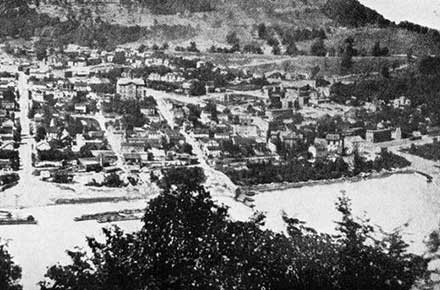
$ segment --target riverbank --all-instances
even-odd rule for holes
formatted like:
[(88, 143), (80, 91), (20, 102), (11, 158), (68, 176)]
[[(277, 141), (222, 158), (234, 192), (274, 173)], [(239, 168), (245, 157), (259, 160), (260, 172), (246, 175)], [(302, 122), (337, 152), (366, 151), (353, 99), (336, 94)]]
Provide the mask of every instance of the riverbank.
[(385, 178), (389, 177), (395, 174), (416, 174), (417, 170), (405, 168), (407, 169), (400, 169), (393, 171), (386, 171), (376, 172), (370, 173), (366, 175), (359, 175), (351, 177), (342, 177), (337, 179), (315, 180), (311, 180), (303, 182), (287, 183), (289, 182), (282, 183), (278, 183), (262, 184), (247, 186), (241, 186), (240, 189), (244, 194), (251, 192), (264, 192), (279, 191), (310, 186), (327, 185), (342, 183), (354, 183), (366, 180), (374, 179)]

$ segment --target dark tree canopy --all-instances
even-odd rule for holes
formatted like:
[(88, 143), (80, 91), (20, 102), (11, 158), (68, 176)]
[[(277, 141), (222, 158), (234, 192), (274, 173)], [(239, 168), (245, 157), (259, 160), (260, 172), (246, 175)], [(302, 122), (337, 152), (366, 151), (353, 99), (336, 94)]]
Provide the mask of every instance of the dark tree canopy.
[(143, 229), (132, 234), (126, 234), (116, 227), (112, 229), (105, 229), (105, 241), (101, 243), (92, 238), (88, 239), (91, 255), (76, 251), (68, 251), (73, 263), (66, 266), (57, 265), (48, 269), (45, 280), (41, 284), (41, 289), (121, 290), (168, 289), (236, 289), (362, 290), (367, 289), (409, 290), (417, 279), (423, 276), (427, 262), (420, 257), (406, 253), (407, 246), (398, 233), (393, 233), (380, 240), (372, 239), (374, 227), (353, 217), (348, 199), (343, 196), (336, 205), (343, 219), (337, 223), (338, 236), (320, 234), (297, 219), (283, 216), (287, 229), (287, 235), (262, 229), (264, 215), (257, 214), (247, 222), (230, 221), (228, 209), (215, 203), (205, 189), (194, 184), (166, 190), (163, 194), (150, 201), (143, 219)]
[(21, 268), (14, 263), (11, 256), (8, 252), (5, 244), (1, 244), (0, 247), (0, 289), (5, 290), (22, 290), (22, 286), (19, 284), (21, 277)]
[(312, 45), (310, 51), (311, 55), (318, 56), (325, 56), (327, 52), (323, 39), (317, 39)]

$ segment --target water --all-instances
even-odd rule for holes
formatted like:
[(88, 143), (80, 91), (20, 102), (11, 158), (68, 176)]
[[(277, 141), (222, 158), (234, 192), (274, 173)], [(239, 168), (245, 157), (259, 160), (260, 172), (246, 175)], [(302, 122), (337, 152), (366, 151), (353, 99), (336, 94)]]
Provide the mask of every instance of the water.
[[(106, 203), (99, 204), (54, 206), (24, 209), (19, 211), (19, 213), (26, 216), (30, 214), (34, 216), (38, 221), (38, 225), (30, 225), (0, 226), (0, 236), (2, 241), (7, 240), (9, 247), (9, 251), (13, 256), (16, 263), (22, 267), (23, 273), (23, 281), (24, 290), (38, 289), (36, 283), (42, 280), (45, 273), (48, 267), (57, 263), (65, 264), (71, 262), (65, 252), (66, 249), (73, 249), (77, 246), (84, 248), (86, 247), (86, 236), (91, 236), (101, 239), (103, 238), (102, 227), (112, 226), (109, 224), (99, 224), (95, 221), (74, 222), (73, 218), (80, 215), (108, 211), (136, 208), (145, 208), (145, 202), (141, 201), (136, 202)], [(126, 231), (132, 232), (141, 228), (141, 221), (126, 221), (115, 223)]]
[(341, 195), (341, 189), (351, 199), (354, 216), (369, 218), (373, 224), (379, 225), (384, 230), (388, 232), (400, 227), (403, 232), (405, 241), (410, 243), (409, 250), (415, 253), (423, 253), (426, 249), (423, 241), (428, 234), (439, 226), (440, 208), (440, 188), (434, 183), (427, 183), (425, 178), (418, 175), (401, 174), (381, 179), (374, 179), (353, 183), (342, 183), (299, 188), (265, 193), (256, 196), (256, 209), (267, 213), (266, 226), (274, 230), (282, 231), (286, 228), (281, 217), (282, 211), (286, 212), (289, 216), (299, 218), (320, 232), (334, 233), (336, 221), (340, 220), (341, 216), (335, 208), (335, 204)]

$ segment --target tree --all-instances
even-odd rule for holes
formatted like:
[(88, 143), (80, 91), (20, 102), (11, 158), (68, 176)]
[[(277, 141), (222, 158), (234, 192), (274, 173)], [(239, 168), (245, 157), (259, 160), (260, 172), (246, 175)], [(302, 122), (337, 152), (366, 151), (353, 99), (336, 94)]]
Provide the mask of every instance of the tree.
[(22, 286), (18, 283), (21, 278), (21, 268), (14, 263), (11, 256), (8, 252), (6, 244), (1, 244), (0, 247), (0, 289), (5, 290), (21, 290)]
[(47, 51), (48, 47), (47, 43), (42, 40), (38, 40), (38, 41), (34, 43), (34, 48), (37, 59), (41, 61), (47, 57)]
[(327, 52), (326, 49), (323, 39), (318, 39), (312, 44), (310, 52), (312, 54), (310, 55), (319, 56), (325, 56)]
[(263, 23), (262, 23), (258, 25), (257, 29), (258, 37), (261, 39), (265, 39), (267, 36), (267, 32), (266, 25)]
[(292, 56), (293, 56), (297, 55), (299, 51), (296, 45), (292, 40), (291, 42), (289, 42), (286, 48), (286, 50), (285, 54)]
[(257, 45), (259, 44), (248, 44), (243, 47), (243, 53), (259, 54), (263, 54), (263, 52), (260, 46)]
[(41, 126), (37, 128), (36, 134), (35, 138), (36, 142), (40, 142), (40, 141), (45, 139), (46, 137), (46, 129), (43, 127)]
[(310, 78), (313, 79), (315, 79), (320, 71), (321, 71), (321, 67), (320, 69), (319, 65), (315, 65), (317, 66), (313, 66), (311, 69), (311, 74)]
[(126, 56), (124, 51), (117, 51), (117, 53), (116, 51), (113, 59), (113, 63), (118, 64), (125, 64), (126, 60)]
[(141, 53), (145, 52), (147, 48), (145, 44), (141, 44), (138, 48), (139, 49), (137, 49), (139, 53)]
[(167, 187), (162, 194), (150, 201), (144, 216), (142, 230), (127, 235), (118, 228), (104, 229), (105, 238), (103, 243), (88, 237), (89, 255), (80, 251), (67, 251), (73, 263), (65, 266), (57, 265), (49, 268), (41, 285), (41, 290), (70, 289), (92, 290), (195, 289), (239, 289), (360, 290), (366, 289), (409, 290), (417, 279), (423, 276), (427, 264), (422, 257), (406, 253), (407, 246), (397, 232), (387, 235), (381, 241), (371, 238), (373, 227), (366, 222), (359, 221), (352, 216), (349, 200), (343, 196), (337, 204), (337, 209), (342, 213), (342, 220), (337, 223), (338, 236), (321, 234), (308, 227), (300, 220), (283, 215), (288, 235), (261, 229), (265, 218), (260, 212), (256, 214), (247, 222), (230, 221), (227, 208), (217, 205), (205, 189), (195, 184), (186, 184), (175, 188)]
[(206, 180), (206, 177), (202, 168), (198, 167), (187, 168), (187, 169), (183, 170), (179, 168), (173, 168), (167, 169), (162, 171), (163, 176), (159, 183), (159, 187), (165, 190), (170, 190), (173, 185), (180, 188), (183, 188), (192, 190), (197, 188), (203, 184)]
[(381, 50), (380, 43), (378, 40), (374, 45), (372, 49), (372, 53), (371, 51), (372, 56), (381, 56)]
[(227, 43), (232, 46), (239, 45), (240, 41), (238, 37), (237, 38), (237, 33), (234, 31), (232, 31), (227, 34), (226, 39)]
[(121, 179), (119, 175), (115, 173), (110, 173), (112, 174), (107, 175), (104, 179), (103, 185), (108, 187), (117, 188), (122, 187), (125, 185), (123, 181)]
[(440, 57), (430, 56), (422, 56), (419, 61), (418, 64), (418, 71), (423, 75), (440, 75)]
[(197, 44), (194, 42), (190, 42), (190, 46), (186, 49), (190, 52), (200, 52), (197, 47)]
[(54, 174), (53, 178), (53, 182), (63, 184), (71, 183), (73, 179), (73, 175), (68, 173), (67, 171), (56, 171)]
[(210, 102), (206, 105), (205, 110), (211, 114), (211, 118), (214, 122), (218, 122), (218, 115), (217, 106), (214, 102)]
[(193, 104), (188, 104), (189, 113), (188, 116), (188, 120), (196, 127), (200, 122), (199, 120), (201, 115), (201, 111), (200, 107)]
[(381, 48), (380, 43), (378, 40), (374, 45), (371, 52), (372, 56), (378, 57), (381, 56), (387, 56), (389, 53), (389, 49), (387, 47)]
[(344, 45), (342, 53), (341, 68), (341, 72), (346, 72), (350, 70), (352, 68), (353, 64), (352, 58), (357, 54), (357, 51), (353, 48), (353, 44), (354, 42), (353, 38), (349, 37), (344, 41)]
[(272, 54), (276, 55), (280, 55), (281, 54), (281, 50), (279, 46), (280, 45), (274, 45), (272, 48)]
[(407, 51), (406, 55), (407, 61), (408, 64), (413, 62), (413, 49), (411, 48), (410, 47)]
[(383, 78), (388, 78), (386, 79), (390, 78), (390, 74), (389, 67), (387, 65), (383, 65), (381, 68), (380, 73)]
[(192, 81), (191, 87), (189, 91), (189, 94), (193, 96), (200, 96), (206, 94), (206, 90), (205, 83), (198, 80), (193, 80), (195, 81)]
[[(340, 234), (336, 237), (340, 243), (340, 276), (339, 283), (342, 289), (372, 289), (377, 287), (383, 289), (411, 289), (415, 281), (415, 277), (422, 277), (427, 265), (425, 260), (421, 257), (406, 253), (408, 246), (402, 239), (400, 233), (396, 232), (387, 235), (380, 241), (373, 238), (374, 228), (366, 222), (357, 220), (353, 217), (351, 207), (350, 200), (343, 194), (336, 205), (337, 209), (342, 215), (342, 220), (337, 223), (337, 230)], [(381, 275), (375, 275), (371, 273), (381, 273)], [(383, 285), (377, 286), (372, 288), (372, 285)]]

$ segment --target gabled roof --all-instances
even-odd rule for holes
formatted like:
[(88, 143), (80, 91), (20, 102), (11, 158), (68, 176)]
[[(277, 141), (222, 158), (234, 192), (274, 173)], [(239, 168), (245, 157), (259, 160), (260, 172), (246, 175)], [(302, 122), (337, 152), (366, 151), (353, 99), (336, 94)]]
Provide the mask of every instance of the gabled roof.
[(143, 80), (139, 78), (120, 78), (122, 79), (118, 79), (117, 84), (119, 86), (123, 86), (133, 84), (137, 86), (144, 86), (145, 84), (144, 80)]

